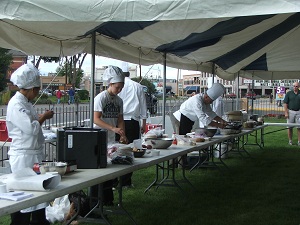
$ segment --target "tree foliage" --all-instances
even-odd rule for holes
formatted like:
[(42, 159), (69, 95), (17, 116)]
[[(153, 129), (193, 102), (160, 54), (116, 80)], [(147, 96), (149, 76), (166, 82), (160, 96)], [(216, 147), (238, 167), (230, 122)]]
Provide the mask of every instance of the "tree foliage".
[(66, 75), (68, 79), (68, 83), (71, 83), (73, 87), (73, 88), (81, 86), (80, 85), (81, 81), (84, 74), (82, 69), (82, 65), (87, 54), (88, 53), (84, 53), (82, 54), (78, 54), (73, 56), (67, 57), (65, 57), (65, 62), (64, 66), (60, 67), (58, 67), (56, 71), (58, 74), (58, 76), (64, 76)]
[[(58, 76), (67, 76), (67, 83), (71, 83), (74, 88), (76, 87), (80, 87), (80, 83), (82, 78), (84, 74), (82, 69), (80, 68), (76, 68), (76, 65), (75, 68), (72, 62), (71, 64), (68, 60), (63, 66), (59, 66), (56, 70)], [(75, 74), (74, 72), (75, 70)]]
[(6, 88), (7, 84), (7, 82), (6, 75), (9, 68), (13, 61), (13, 59), (12, 55), (8, 53), (10, 51), (7, 49), (0, 48), (0, 91), (2, 91)]
[(39, 65), (42, 60), (46, 63), (49, 62), (47, 63), (55, 62), (55, 63), (59, 62), (60, 58), (58, 57), (53, 57), (43, 56), (39, 56), (36, 62), (35, 63), (35, 67), (38, 68), (39, 68)]
[(155, 92), (155, 85), (149, 80), (145, 78), (144, 77), (140, 83), (140, 78), (133, 78), (131, 79), (147, 87), (148, 88), (148, 92), (151, 94)]

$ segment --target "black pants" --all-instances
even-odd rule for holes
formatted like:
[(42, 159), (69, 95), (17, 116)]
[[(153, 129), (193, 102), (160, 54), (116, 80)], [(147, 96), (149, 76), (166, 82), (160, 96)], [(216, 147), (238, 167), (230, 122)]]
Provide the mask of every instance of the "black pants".
[(187, 117), (185, 115), (181, 114), (180, 123), (179, 130), (179, 134), (182, 135), (187, 135), (185, 134), (190, 133), (193, 127), (194, 123), (194, 121), (192, 121)]
[[(140, 128), (139, 121), (137, 121), (132, 119), (130, 120), (124, 120), (125, 124), (125, 133), (129, 143), (132, 143), (133, 141), (133, 140), (141, 138), (140, 137)], [(121, 177), (122, 182), (122, 186), (130, 186), (132, 183), (131, 176), (132, 178), (132, 173), (129, 173), (122, 176)], [(119, 141), (120, 137), (119, 135), (116, 135), (116, 141)]]
[[(11, 224), (9, 225), (50, 225), (50, 223), (46, 220), (45, 209), (45, 208), (39, 210), (27, 213), (16, 212), (11, 214)], [(31, 222), (30, 220), (31, 217)]]
[[(185, 134), (190, 133), (193, 127), (194, 123), (194, 121), (192, 121), (187, 117), (182, 114), (181, 114), (179, 130), (179, 134), (182, 135), (187, 135)], [(182, 165), (183, 167), (187, 167), (188, 165), (187, 159), (187, 155), (184, 155), (181, 157), (182, 161)]]

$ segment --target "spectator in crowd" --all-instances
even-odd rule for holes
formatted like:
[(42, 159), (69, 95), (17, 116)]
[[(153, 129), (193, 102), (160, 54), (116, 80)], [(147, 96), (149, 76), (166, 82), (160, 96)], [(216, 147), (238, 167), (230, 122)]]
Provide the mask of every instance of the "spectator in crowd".
[[(147, 110), (146, 99), (144, 91), (142, 85), (134, 81), (129, 78), (130, 74), (128, 70), (128, 63), (124, 62), (122, 70), (125, 77), (125, 82), (124, 87), (118, 95), (123, 101), (123, 114), (125, 125), (125, 132), (129, 143), (132, 143), (134, 139), (139, 139), (142, 133), (144, 133), (146, 129)], [(125, 175), (121, 177), (122, 181), (122, 186), (131, 187), (133, 186), (131, 180), (132, 173)], [(140, 120), (142, 120), (142, 126), (140, 126)], [(117, 135), (117, 139), (120, 137)]]
[[(125, 126), (123, 116), (123, 101), (118, 95), (121, 91), (124, 86), (124, 76), (123, 72), (119, 67), (113, 66), (109, 66), (104, 72), (103, 76), (103, 80), (107, 81), (109, 85), (108, 89), (103, 91), (96, 96), (94, 100), (94, 127), (97, 128), (107, 129), (108, 141), (109, 144), (114, 142), (116, 134), (120, 135), (120, 142), (124, 143), (128, 143), (125, 133)], [(104, 198), (103, 203), (106, 205), (113, 205), (113, 193), (112, 188), (114, 184), (114, 180), (110, 180), (103, 184), (105, 192), (103, 193)], [(91, 190), (94, 197), (98, 189), (96, 187), (92, 187)]]
[(69, 95), (69, 104), (74, 104), (75, 102), (75, 92), (71, 86), (68, 93)]
[[(283, 101), (284, 105), (285, 117), (287, 119), (287, 123), (295, 123), (300, 124), (300, 120), (299, 122), (300, 116), (300, 97), (299, 84), (300, 83), (296, 82), (294, 83), (293, 84), (293, 90), (287, 92)], [(289, 145), (293, 145), (293, 140), (292, 142), (293, 134), (293, 128), (291, 127), (288, 128), (288, 133)], [(300, 128), (297, 128), (298, 140), (298, 146), (300, 146)]]
[[(41, 84), (39, 71), (31, 64), (24, 64), (11, 75), (11, 80), (14, 85), (18, 86), (20, 90), (12, 97), (8, 104), (7, 111), (6, 122), (9, 136), (12, 140), (8, 154), (12, 172), (13, 173), (26, 168), (33, 168), (35, 163), (40, 163), (45, 159), (44, 150), (44, 141), (45, 141), (41, 127), (44, 121), (53, 117), (53, 111), (46, 111), (44, 114), (38, 115), (31, 102), (39, 93)], [(49, 225), (50, 223), (46, 220), (45, 211), (45, 207), (47, 207), (48, 203), (43, 203), (32, 207), (24, 209), (18, 212), (11, 214), (11, 225)]]
[(200, 127), (204, 127), (211, 126), (219, 128), (224, 128), (228, 123), (220, 117), (212, 110), (211, 105), (216, 99), (224, 93), (225, 89), (223, 85), (219, 83), (214, 83), (211, 88), (208, 89), (206, 93), (202, 94), (198, 94), (191, 97), (181, 104), (180, 109), (174, 113), (175, 118), (179, 121), (179, 134), (184, 135), (187, 133), (191, 132), (193, 126), (195, 121), (199, 120)]
[(61, 93), (60, 89), (57, 89), (56, 94), (57, 100), (57, 104), (60, 104), (61, 99), (62, 95), (62, 91)]
[(273, 101), (273, 94), (271, 93), (269, 97), (270, 99), (270, 103), (274, 102)]

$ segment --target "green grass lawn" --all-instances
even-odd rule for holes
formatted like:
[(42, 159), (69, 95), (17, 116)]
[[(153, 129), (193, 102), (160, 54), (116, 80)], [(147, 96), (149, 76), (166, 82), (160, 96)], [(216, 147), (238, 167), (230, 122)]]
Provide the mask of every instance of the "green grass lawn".
[[(255, 146), (246, 147), (253, 158), (242, 158), (237, 155), (232, 155), (224, 160), (230, 169), (221, 171), (213, 169), (197, 169), (191, 172), (187, 171), (186, 175), (195, 188), (183, 183), (184, 195), (175, 187), (161, 187), (156, 191), (154, 187), (145, 195), (144, 191), (153, 180), (155, 175), (155, 166), (135, 172), (133, 176), (134, 189), (124, 190), (123, 204), (126, 209), (140, 225), (182, 225), (186, 224), (197, 225), (273, 225), (300, 225), (300, 200), (300, 181), (299, 177), (300, 171), (300, 147), (287, 145), (287, 130), (265, 135), (265, 146), (263, 150)], [(130, 220), (123, 215), (109, 215), (109, 220), (115, 225), (132, 224)], [(9, 225), (9, 216), (0, 218), (0, 225)], [(266, 127), (266, 133), (279, 128), (273, 127)], [(177, 169), (176, 177), (181, 178), (180, 169)], [(274, 119), (268, 122), (279, 122)], [(88, 225), (93, 223), (80, 223)]]

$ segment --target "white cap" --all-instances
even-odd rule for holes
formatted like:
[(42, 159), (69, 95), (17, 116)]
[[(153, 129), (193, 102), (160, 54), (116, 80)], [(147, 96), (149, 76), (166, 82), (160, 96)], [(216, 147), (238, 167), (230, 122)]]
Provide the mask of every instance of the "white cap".
[(211, 88), (208, 89), (206, 93), (207, 93), (207, 94), (213, 101), (215, 100), (225, 92), (225, 88), (222, 84), (218, 83), (214, 83)]
[(108, 68), (104, 71), (103, 78), (104, 81), (107, 81), (108, 84), (111, 83), (125, 82), (124, 81), (125, 78), (123, 72), (119, 67), (113, 66), (108, 66)]
[(13, 84), (17, 86), (21, 89), (30, 89), (34, 87), (41, 87), (40, 74), (38, 70), (34, 65), (30, 64), (25, 64), (20, 67), (12, 74), (10, 79)]

